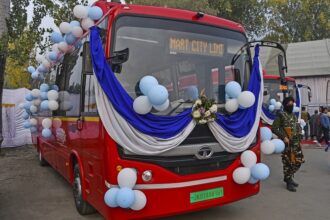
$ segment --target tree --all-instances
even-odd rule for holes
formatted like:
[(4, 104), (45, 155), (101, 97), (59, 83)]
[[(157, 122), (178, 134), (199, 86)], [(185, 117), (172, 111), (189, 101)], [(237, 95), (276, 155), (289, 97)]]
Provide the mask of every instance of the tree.
[(269, 26), (269, 32), (265, 39), (279, 41), (283, 43), (297, 42), (324, 39), (330, 37), (330, 0), (324, 0), (271, 0), (269, 3), (269, 11), (270, 15)]
[(130, 2), (134, 3), (132, 4), (148, 5), (153, 6), (166, 7), (184, 9), (194, 11), (201, 11), (208, 14), (215, 15), (217, 14), (217, 10), (211, 7), (210, 6), (209, 2), (206, 0), (179, 0), (181, 1), (175, 0), (161, 0), (163, 1), (155, 0), (134, 0)]
[(248, 36), (251, 40), (258, 38), (265, 35), (266, 31), (267, 23), (267, 0), (238, 0), (234, 1), (228, 0), (209, 0), (210, 7), (214, 8), (218, 11), (217, 16), (230, 20), (237, 22), (241, 24), (245, 27)]

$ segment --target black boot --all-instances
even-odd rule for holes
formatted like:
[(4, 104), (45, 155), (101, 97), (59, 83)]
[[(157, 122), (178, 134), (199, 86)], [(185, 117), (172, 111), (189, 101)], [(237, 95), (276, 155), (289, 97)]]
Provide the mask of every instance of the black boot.
[(287, 190), (292, 192), (296, 192), (296, 189), (292, 183), (293, 182), (287, 182)]
[(292, 185), (295, 187), (298, 187), (300, 185), (294, 181), (292, 177), (291, 180), (290, 180)]

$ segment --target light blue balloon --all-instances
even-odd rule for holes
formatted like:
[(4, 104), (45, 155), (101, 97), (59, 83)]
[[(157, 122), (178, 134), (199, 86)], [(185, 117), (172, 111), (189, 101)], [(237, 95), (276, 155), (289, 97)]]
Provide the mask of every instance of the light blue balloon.
[(37, 71), (33, 72), (31, 75), (32, 79), (36, 80), (37, 79), (39, 78), (39, 72)]
[(268, 109), (271, 113), (272, 112), (275, 110), (275, 106), (273, 105), (269, 105)]
[(80, 22), (76, 20), (74, 20), (70, 22), (70, 24), (73, 28), (75, 26), (80, 27)]
[(40, 94), (41, 100), (48, 100), (47, 92), (41, 92)]
[(32, 126), (30, 122), (28, 121), (26, 121), (23, 123), (23, 127), (27, 129), (31, 127)]
[(149, 90), (153, 87), (159, 84), (158, 83), (158, 82), (156, 78), (152, 76), (145, 76), (140, 80), (139, 87), (141, 91), (144, 95), (148, 95)]
[(40, 107), (41, 110), (49, 110), (48, 100), (45, 100), (41, 102)]
[(128, 208), (134, 203), (135, 199), (135, 195), (133, 190), (129, 188), (125, 187), (124, 188), (120, 188), (117, 193), (116, 200), (117, 204), (122, 208)]
[(58, 53), (54, 51), (50, 52), (49, 52), (48, 56), (51, 61), (56, 61), (58, 56)]
[(59, 87), (58, 86), (54, 84), (55, 85), (51, 85), (51, 90), (59, 91)]
[(29, 66), (28, 68), (28, 72), (32, 74), (34, 71), (35, 73), (35, 68), (33, 66)]
[(32, 104), (31, 102), (27, 102), (27, 100), (24, 104), (24, 109), (28, 111), (28, 113)]
[(254, 177), (251, 176), (249, 180), (248, 179), (248, 183), (252, 184), (256, 184), (259, 180), (254, 178)]
[(149, 90), (148, 95), (147, 95), (149, 100), (152, 105), (161, 105), (165, 103), (168, 98), (168, 92), (166, 88), (164, 86), (160, 85), (156, 85)]
[(270, 101), (270, 105), (274, 105), (275, 107), (276, 101), (275, 99), (271, 99)]
[(189, 86), (186, 91), (188, 98), (188, 99), (193, 100), (197, 100), (198, 98), (198, 88), (195, 86)]
[(40, 91), (43, 92), (48, 92), (49, 88), (49, 85), (44, 83), (40, 85)]
[(94, 7), (90, 7), (88, 10), (88, 17), (89, 17), (93, 20), (98, 20), (102, 17), (103, 13), (102, 9), (96, 6), (92, 6)]
[(285, 148), (285, 144), (282, 140), (278, 139), (272, 139), (271, 142), (274, 143), (275, 147), (275, 153), (279, 153), (278, 154), (283, 152)]
[(33, 97), (31, 93), (29, 93), (25, 96), (25, 100), (28, 101), (32, 101), (33, 99)]
[(251, 168), (251, 173), (252, 177), (259, 180), (263, 180), (267, 179), (270, 173), (269, 167), (266, 165), (262, 163), (258, 163)]
[(271, 140), (272, 138), (272, 131), (267, 127), (262, 127), (260, 130), (261, 138), (261, 142), (265, 141), (266, 140)]
[(29, 119), (30, 115), (25, 111), (24, 111), (22, 116), (24, 120), (25, 118), (25, 120)]
[(48, 128), (44, 128), (42, 131), (42, 135), (44, 138), (48, 138), (51, 137), (52, 134), (50, 129)]
[(70, 45), (74, 43), (76, 39), (76, 37), (71, 33), (67, 33), (69, 34), (66, 34), (64, 38), (68, 45), (69, 44)]
[(41, 64), (40, 64), (37, 69), (40, 73), (44, 73), (48, 72), (48, 69)]
[(238, 97), (242, 91), (242, 89), (239, 83), (235, 82), (236, 81), (232, 81), (228, 83), (227, 83), (225, 87), (225, 91), (227, 95), (231, 98), (238, 98)]
[(59, 43), (63, 41), (63, 38), (61, 33), (57, 32), (52, 32), (50, 37), (52, 42), (55, 43)]
[(30, 127), (31, 134), (32, 133), (36, 133), (37, 132), (37, 128), (34, 126)]
[(119, 190), (118, 188), (112, 188), (110, 189), (105, 193), (104, 198), (105, 203), (110, 207), (118, 207), (118, 205), (116, 201), (117, 194)]

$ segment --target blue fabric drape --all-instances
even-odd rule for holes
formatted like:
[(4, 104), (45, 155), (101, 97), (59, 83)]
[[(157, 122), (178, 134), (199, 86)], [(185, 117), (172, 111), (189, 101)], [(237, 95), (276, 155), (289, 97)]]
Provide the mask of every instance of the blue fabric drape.
[(143, 133), (153, 136), (166, 139), (175, 136), (187, 126), (192, 121), (191, 112), (191, 108), (175, 116), (157, 116), (152, 114), (140, 115), (135, 112), (133, 108), (133, 100), (127, 93), (118, 80), (109, 66), (104, 55), (101, 38), (100, 37), (98, 27), (92, 27), (90, 34), (90, 48), (93, 66), (96, 77), (104, 92), (118, 113), (136, 129)]
[[(174, 136), (181, 132), (192, 120), (191, 112), (191, 108), (175, 116), (157, 116), (152, 114), (140, 115), (135, 112), (133, 108), (133, 100), (127, 93), (113, 73), (106, 60), (103, 50), (98, 28), (92, 26), (90, 34), (90, 46), (93, 68), (99, 83), (107, 97), (117, 112), (129, 123), (137, 130), (145, 134), (155, 137), (166, 139)], [(253, 69), (248, 87), (248, 90), (254, 93), (256, 100), (255, 104), (251, 107), (243, 110), (239, 110), (235, 113), (229, 116), (222, 115), (218, 114), (216, 122), (226, 130), (231, 135), (239, 138), (247, 135), (250, 131), (255, 121), (258, 104), (258, 100), (260, 89), (260, 84), (261, 80), (259, 70), (259, 62), (258, 58), (259, 52), (259, 48), (257, 45), (254, 61)]]
[(236, 137), (242, 137), (247, 135), (250, 131), (256, 119), (256, 116), (258, 105), (261, 82), (260, 70), (259, 63), (259, 49), (260, 51), (259, 45), (256, 45), (255, 50), (255, 54), (253, 62), (253, 66), (250, 79), (248, 86), (248, 91), (251, 91), (255, 96), (255, 102), (253, 106), (247, 109), (240, 109), (234, 113), (229, 116), (222, 115), (218, 113), (216, 122), (227, 131), (227, 132)]
[(266, 117), (272, 120), (275, 120), (276, 117), (275, 114), (274, 114), (268, 110), (265, 106), (262, 106), (262, 110)]

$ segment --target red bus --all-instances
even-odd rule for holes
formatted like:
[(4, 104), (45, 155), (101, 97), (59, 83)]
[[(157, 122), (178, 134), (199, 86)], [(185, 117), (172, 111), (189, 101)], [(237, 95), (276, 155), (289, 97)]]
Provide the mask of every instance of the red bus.
[[(39, 113), (39, 132), (41, 121), (44, 117), (53, 117), (52, 137), (43, 138), (40, 132), (33, 135), (33, 141), (37, 148), (41, 165), (49, 164), (57, 171), (72, 185), (75, 204), (80, 214), (88, 214), (96, 210), (107, 219), (138, 219), (155, 218), (189, 212), (229, 203), (258, 194), (261, 183), (239, 185), (233, 181), (232, 172), (241, 165), (240, 154), (227, 152), (218, 142), (206, 125), (197, 125), (185, 140), (176, 148), (158, 155), (144, 155), (131, 152), (115, 142), (105, 128), (99, 116), (95, 97), (94, 84), (95, 78), (90, 70), (90, 56), (88, 52), (88, 37), (82, 39), (83, 46), (66, 55), (61, 63), (52, 69), (45, 83), (59, 85), (60, 110), (49, 112)], [(110, 59), (111, 66), (118, 80), (132, 98), (138, 97), (136, 85), (143, 75), (152, 75), (168, 88), (172, 111), (154, 114), (177, 114), (193, 104), (188, 102), (173, 106), (181, 100), (188, 100), (185, 87), (196, 86), (198, 93), (204, 88), (207, 96), (213, 98), (220, 105), (225, 103), (225, 82), (232, 79), (238, 81), (245, 89), (249, 78), (251, 59), (250, 51), (246, 50), (242, 59), (238, 59), (233, 74), (226, 74), (233, 56), (247, 41), (244, 28), (239, 24), (220, 18), (184, 10), (122, 4), (103, 1), (99, 1), (94, 4), (102, 9), (104, 16), (97, 24), (101, 32), (105, 56)], [(140, 211), (118, 208), (109, 208), (104, 201), (104, 196), (110, 185), (118, 185), (117, 179), (118, 173), (124, 168), (134, 168), (137, 173), (137, 187), (147, 196), (147, 205)], [(195, 193), (208, 191), (212, 189), (221, 189), (216, 197), (202, 194), (204, 201), (194, 202), (191, 198)], [(248, 149), (256, 153), (258, 162), (260, 160), (260, 141), (256, 136)], [(125, 51), (127, 47), (129, 51), (129, 60)]]

